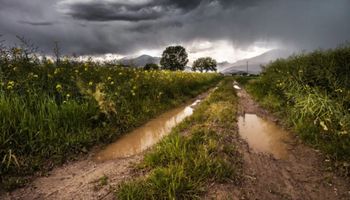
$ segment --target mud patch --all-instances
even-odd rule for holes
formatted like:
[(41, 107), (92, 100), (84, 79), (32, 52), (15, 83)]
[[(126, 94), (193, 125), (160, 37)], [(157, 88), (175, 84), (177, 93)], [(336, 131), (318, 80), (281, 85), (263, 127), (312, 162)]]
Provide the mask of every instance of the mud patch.
[(163, 114), (131, 132), (127, 134), (123, 137), (117, 140), (116, 142), (109, 145), (95, 156), (94, 161), (101, 162), (119, 158), (123, 158), (132, 156), (142, 152), (148, 148), (152, 146), (162, 139), (165, 135), (169, 134), (172, 128), (189, 116), (193, 114), (193, 107), (197, 105), (201, 101), (197, 99), (194, 103), (178, 108), (172, 110)]
[(261, 118), (254, 114), (246, 114), (239, 117), (238, 123), (239, 133), (242, 138), (248, 142), (250, 148), (257, 152), (268, 153), (272, 154), (275, 158), (280, 159), (284, 159), (288, 158), (287, 146), (285, 142), (290, 140), (289, 134), (285, 131), (272, 122)]

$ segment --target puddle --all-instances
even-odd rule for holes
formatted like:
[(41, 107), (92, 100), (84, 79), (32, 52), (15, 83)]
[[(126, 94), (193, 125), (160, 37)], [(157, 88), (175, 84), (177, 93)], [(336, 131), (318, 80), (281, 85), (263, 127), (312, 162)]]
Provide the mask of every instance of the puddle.
[(254, 114), (245, 114), (245, 116), (240, 116), (238, 121), (239, 131), (240, 136), (247, 141), (250, 147), (257, 152), (269, 153), (273, 155), (276, 159), (284, 159), (288, 157), (287, 146), (288, 145), (284, 142), (290, 140), (288, 133), (282, 129), (272, 122), (263, 119)]
[(233, 89), (240, 90), (242, 89), (237, 85), (232, 86), (235, 88)]
[(128, 157), (139, 153), (145, 150), (151, 146), (155, 144), (166, 135), (169, 134), (172, 128), (182, 121), (188, 116), (192, 115), (194, 107), (202, 100), (197, 100), (190, 104), (186, 105), (169, 111), (165, 113), (150, 121), (144, 125), (125, 135), (117, 140), (116, 142), (109, 145), (103, 150), (98, 153), (95, 157), (95, 161), (100, 162), (120, 158)]

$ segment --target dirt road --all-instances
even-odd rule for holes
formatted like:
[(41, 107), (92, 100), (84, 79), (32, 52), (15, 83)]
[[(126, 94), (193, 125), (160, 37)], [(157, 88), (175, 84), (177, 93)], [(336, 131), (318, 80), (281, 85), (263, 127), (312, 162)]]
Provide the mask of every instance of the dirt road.
[[(344, 179), (325, 169), (324, 164), (325, 158), (317, 151), (301, 143), (300, 140), (291, 134), (291, 139), (284, 142), (287, 147), (288, 157), (283, 159), (277, 159), (271, 155), (254, 152), (245, 141), (241, 139), (238, 144), (243, 157), (244, 163), (243, 167), (244, 171), (244, 179), (241, 188), (235, 188), (232, 195), (238, 199), (260, 199), (264, 200), (296, 199), (304, 200), (311, 199), (319, 200), (324, 199), (350, 199), (350, 184)], [(255, 114), (263, 118), (276, 122), (278, 120), (256, 104), (245, 90), (238, 90), (240, 114), (249, 113)]]
[[(204, 199), (259, 199), (264, 200), (297, 199), (304, 200), (313, 199), (317, 200), (328, 199), (350, 199), (350, 183), (332, 172), (326, 170), (324, 166), (324, 158), (321, 153), (305, 145), (297, 138), (292, 133), (290, 139), (284, 142), (287, 149), (288, 157), (281, 159), (276, 158), (268, 153), (260, 153), (253, 150), (246, 141), (241, 138), (237, 137), (236, 145), (243, 157), (243, 169), (242, 182), (239, 186), (231, 184), (216, 185), (212, 185), (210, 190), (204, 197)], [(117, 159), (99, 163), (93, 162), (93, 152), (87, 159), (67, 164), (54, 170), (46, 177), (42, 177), (38, 178), (28, 186), (7, 194), (0, 196), (0, 199), (110, 199), (114, 198), (111, 188), (134, 175), (133, 165), (140, 162), (143, 157), (143, 153), (127, 158)], [(247, 113), (255, 114), (269, 121), (277, 122), (279, 120), (271, 115), (265, 110), (259, 107), (244, 90), (238, 90), (239, 102), (239, 112), (241, 116)]]

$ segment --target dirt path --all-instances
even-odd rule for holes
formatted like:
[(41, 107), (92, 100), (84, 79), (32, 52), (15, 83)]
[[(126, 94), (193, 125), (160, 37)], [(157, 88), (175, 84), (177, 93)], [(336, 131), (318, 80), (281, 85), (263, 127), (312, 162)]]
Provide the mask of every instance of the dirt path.
[[(89, 153), (88, 157), (78, 161), (70, 162), (65, 165), (52, 170), (46, 177), (39, 177), (26, 187), (18, 189), (10, 193), (0, 194), (0, 200), (12, 200), (17, 199), (30, 200), (34, 199), (65, 200), (81, 200), (114, 199), (113, 189), (122, 182), (136, 175), (135, 168), (134, 166), (142, 160), (145, 152), (138, 153), (135, 155), (125, 158), (113, 159), (102, 162), (96, 162), (96, 155), (101, 149), (96, 149)], [(189, 103), (203, 99), (216, 88), (213, 88), (191, 100), (187, 104), (193, 108), (197, 107)], [(162, 116), (170, 114), (174, 111), (186, 106), (182, 105), (177, 108), (172, 109), (161, 115), (158, 118), (162, 119)]]
[[(320, 153), (304, 145), (297, 138), (293, 138), (286, 142), (289, 158), (281, 159), (277, 159), (268, 154), (257, 153), (250, 148), (245, 140), (237, 138), (237, 145), (243, 157), (243, 177), (242, 184), (238, 187), (232, 184), (220, 185), (213, 185), (211, 190), (205, 199), (259, 199), (263, 200), (298, 199), (302, 200), (313, 199), (350, 199), (350, 186), (348, 182), (323, 168), (324, 159)], [(143, 157), (143, 153), (127, 158), (112, 160), (100, 163), (93, 161), (94, 153), (90, 153), (87, 159), (77, 161), (55, 169), (46, 177), (40, 177), (28, 186), (7, 194), (0, 196), (0, 199), (88, 199), (112, 199), (114, 198), (111, 188), (125, 180), (135, 175), (133, 168), (134, 164), (139, 163)], [(238, 90), (238, 96), (240, 97), (239, 106), (240, 114), (250, 113), (255, 114), (268, 120), (277, 122), (278, 120), (256, 104), (248, 94), (243, 90)], [(204, 98), (206, 94), (199, 97)], [(104, 181), (103, 177), (108, 177)]]
[[(288, 154), (288, 158), (282, 159), (277, 159), (270, 155), (254, 152), (242, 138), (238, 145), (243, 156), (244, 164), (243, 163), (244, 175), (243, 182), (241, 188), (234, 188), (231, 195), (238, 199), (260, 199), (264, 200), (283, 199), (298, 199), (302, 200), (313, 199), (317, 200), (326, 199), (350, 199), (350, 185), (347, 181), (331, 172), (325, 170), (324, 165), (324, 157), (317, 151), (303, 144), (296, 138), (292, 136), (290, 141), (286, 141)], [(238, 90), (240, 114), (251, 113), (272, 121), (279, 121), (271, 115), (265, 110), (259, 107), (246, 92), (245, 90)]]
[[(47, 177), (41, 177), (37, 179), (27, 187), (19, 189), (0, 198), (1, 199), (87, 199), (113, 199), (113, 195), (109, 187), (119, 183), (132, 175), (133, 172), (132, 167), (133, 163), (137, 163), (142, 159), (142, 155), (139, 155), (128, 158), (108, 161), (101, 163), (94, 163), (92, 155), (85, 160), (71, 163), (53, 170)], [(108, 177), (105, 184), (100, 179), (104, 177)]]

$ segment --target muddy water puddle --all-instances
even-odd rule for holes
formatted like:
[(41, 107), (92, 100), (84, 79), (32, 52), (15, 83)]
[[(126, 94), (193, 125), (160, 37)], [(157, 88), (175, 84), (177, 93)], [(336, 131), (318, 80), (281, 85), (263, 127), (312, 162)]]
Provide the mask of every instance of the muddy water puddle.
[(247, 142), (252, 149), (257, 152), (268, 153), (272, 154), (275, 158), (280, 159), (284, 159), (288, 158), (287, 146), (286, 142), (290, 141), (290, 137), (288, 133), (279, 127), (274, 123), (261, 118), (254, 114), (245, 114), (244, 116), (240, 116), (238, 121), (239, 131), (240, 136), (247, 141)]
[(170, 133), (172, 128), (174, 127), (182, 121), (188, 116), (192, 115), (194, 107), (199, 104), (201, 100), (198, 99), (193, 102), (184, 106), (171, 110), (165, 113), (150, 121), (144, 125), (125, 135), (117, 140), (116, 142), (109, 145), (95, 156), (95, 161), (100, 162), (119, 158), (123, 158), (131, 156), (139, 153), (145, 150), (155, 144), (165, 136)]

